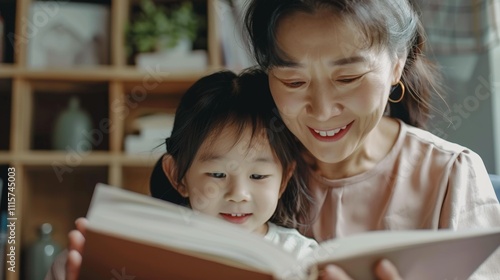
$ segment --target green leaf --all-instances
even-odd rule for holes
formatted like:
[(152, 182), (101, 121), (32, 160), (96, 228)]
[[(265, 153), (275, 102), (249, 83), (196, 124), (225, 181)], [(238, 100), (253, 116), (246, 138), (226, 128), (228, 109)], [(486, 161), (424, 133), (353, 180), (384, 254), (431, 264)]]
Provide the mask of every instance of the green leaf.
[(141, 11), (126, 28), (126, 35), (127, 49), (134, 49), (140, 52), (147, 52), (154, 51), (156, 47), (163, 47), (170, 48), (175, 46), (180, 39), (187, 38), (194, 41), (198, 29), (203, 23), (198, 15), (194, 11), (191, 2), (184, 2), (177, 6), (174, 6), (167, 11), (164, 7), (157, 5), (151, 0), (142, 0), (140, 6)]

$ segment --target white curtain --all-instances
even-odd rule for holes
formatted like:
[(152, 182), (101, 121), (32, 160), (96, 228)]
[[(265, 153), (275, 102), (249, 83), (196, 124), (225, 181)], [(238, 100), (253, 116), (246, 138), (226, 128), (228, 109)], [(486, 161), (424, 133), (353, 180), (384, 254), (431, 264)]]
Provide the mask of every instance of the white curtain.
[(428, 44), (434, 54), (449, 54), (476, 53), (485, 51), (494, 46), (500, 42), (500, 0), (412, 0), (420, 11), (422, 21), (426, 30), (428, 38)]

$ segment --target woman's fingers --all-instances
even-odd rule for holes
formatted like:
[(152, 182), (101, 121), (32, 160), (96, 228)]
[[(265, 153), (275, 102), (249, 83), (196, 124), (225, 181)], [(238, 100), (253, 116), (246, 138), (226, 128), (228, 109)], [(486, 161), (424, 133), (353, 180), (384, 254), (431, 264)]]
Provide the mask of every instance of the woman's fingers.
[(76, 230), (72, 230), (68, 235), (69, 241), (69, 245), (68, 247), (69, 251), (73, 251), (71, 250), (77, 251), (80, 255), (81, 253), (82, 255), (85, 242), (85, 239), (83, 235), (80, 231)]
[(82, 262), (82, 257), (80, 253), (78, 251), (74, 250), (70, 250), (68, 254), (68, 258), (66, 264), (66, 280), (78, 280), (79, 273)]
[(85, 234), (88, 221), (86, 218), (78, 218), (75, 222), (76, 228), (78, 229), (70, 231), (68, 235), (69, 241), (69, 250), (75, 250), (81, 254), (83, 253), (84, 246), (85, 242)]
[(81, 266), (82, 262), (82, 256), (84, 248), (85, 242), (85, 238), (86, 228), (88, 224), (88, 220), (85, 218), (78, 218), (75, 223), (77, 229), (72, 231), (68, 234), (69, 242), (68, 251), (68, 255), (66, 263), (66, 280), (76, 280), (78, 279)]
[(88, 224), (88, 220), (86, 218), (80, 217), (82, 218), (78, 218), (75, 222), (76, 227), (78, 231), (80, 231), (84, 237), (86, 233), (86, 229)]
[[(399, 273), (397, 269), (390, 261), (384, 259), (379, 261), (376, 266), (374, 271), (377, 279), (384, 280), (403, 280)], [(347, 275), (345, 271), (339, 267), (335, 265), (327, 265), (321, 272), (319, 278), (321, 280), (353, 280), (349, 275)]]
[(396, 267), (389, 261), (385, 259), (383, 259), (376, 265), (375, 269), (375, 273), (378, 279), (383, 280), (402, 280), (402, 278), (399, 273)]
[(347, 275), (344, 270), (339, 267), (335, 265), (328, 265), (324, 267), (323, 271), (321, 271), (319, 278), (321, 280), (352, 280), (352, 278)]

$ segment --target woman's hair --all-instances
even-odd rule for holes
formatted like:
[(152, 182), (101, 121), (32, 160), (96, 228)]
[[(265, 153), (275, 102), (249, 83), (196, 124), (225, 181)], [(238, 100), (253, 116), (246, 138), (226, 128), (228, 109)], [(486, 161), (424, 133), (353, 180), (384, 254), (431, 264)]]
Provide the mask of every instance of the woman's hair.
[[(276, 66), (287, 66), (284, 52), (278, 47), (276, 34), (279, 21), (285, 16), (295, 12), (303, 12), (313, 14), (317, 11), (327, 9), (333, 12), (337, 18), (346, 23), (353, 24), (364, 36), (368, 47), (377, 47), (407, 58), (403, 71), (401, 80), (406, 88), (406, 96), (400, 103), (390, 103), (389, 113), (391, 117), (398, 118), (411, 125), (418, 127), (425, 127), (431, 109), (435, 109), (431, 104), (431, 94), (440, 94), (440, 78), (433, 64), (428, 61), (423, 54), (425, 38), (424, 30), (414, 9), (407, 0), (252, 0), (249, 5), (245, 17), (245, 24), (253, 54), (258, 64), (266, 70)], [(402, 92), (399, 86), (393, 93), (396, 100)]]
[[(276, 210), (270, 221), (279, 225), (291, 227), (297, 226), (299, 222), (303, 221), (311, 201), (305, 182), (307, 182), (307, 168), (301, 156), (301, 146), (293, 135), (286, 128), (279, 115), (269, 90), (267, 74), (263, 71), (256, 69), (249, 69), (237, 75), (229, 71), (221, 71), (202, 78), (192, 85), (183, 96), (177, 109), (171, 137), (166, 139), (167, 154), (171, 155), (175, 161), (177, 174), (176, 179), (180, 183), (185, 176), (202, 144), (206, 141), (217, 141), (217, 137), (225, 128), (236, 129), (235, 134), (241, 136), (246, 128), (251, 128), (252, 138), (248, 146), (258, 137), (265, 135), (283, 170), (283, 180), (286, 180), (290, 170), (297, 165), (280, 199)], [(189, 205), (189, 200), (181, 196), (174, 188), (162, 170), (162, 158), (156, 164), (150, 179), (151, 196), (182, 205)]]

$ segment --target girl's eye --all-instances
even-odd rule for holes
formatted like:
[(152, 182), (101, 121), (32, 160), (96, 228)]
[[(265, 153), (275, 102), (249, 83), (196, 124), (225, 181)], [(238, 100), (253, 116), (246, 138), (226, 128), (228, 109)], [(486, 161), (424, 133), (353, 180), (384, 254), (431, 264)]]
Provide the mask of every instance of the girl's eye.
[(222, 173), (208, 173), (207, 172), (208, 176), (215, 178), (225, 178), (226, 176), (226, 174)]
[(290, 88), (297, 88), (303, 85), (304, 84), (306, 83), (304, 82), (284, 82), (284, 85)]
[(270, 176), (268, 175), (261, 175), (257, 174), (254, 174), (250, 175), (251, 180), (252, 179), (259, 180), (264, 179)]
[(352, 77), (340, 79), (336, 80), (339, 81), (341, 83), (348, 84), (357, 80), (361, 78), (362, 76), (362, 75), (360, 76)]

